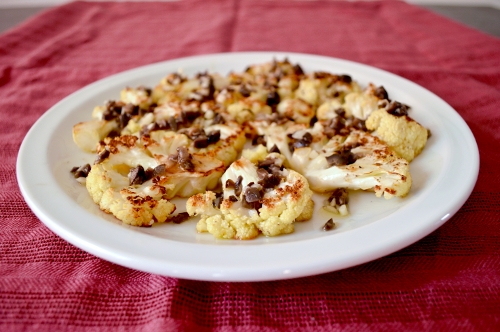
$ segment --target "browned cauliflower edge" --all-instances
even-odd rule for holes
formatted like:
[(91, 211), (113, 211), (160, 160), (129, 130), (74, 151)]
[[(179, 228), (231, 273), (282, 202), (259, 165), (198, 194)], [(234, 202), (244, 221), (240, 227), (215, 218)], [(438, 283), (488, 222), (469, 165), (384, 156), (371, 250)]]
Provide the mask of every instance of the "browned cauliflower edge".
[(377, 136), (381, 139), (399, 155), (410, 162), (421, 153), (426, 144), (428, 136), (428, 130), (410, 117), (405, 114), (397, 116), (389, 113), (385, 107), (372, 112), (366, 121), (366, 125), (367, 129), (374, 131)]
[[(310, 214), (312, 194), (306, 179), (297, 172), (282, 167), (282, 160), (279, 154), (272, 153), (266, 161), (255, 164), (243, 157), (233, 163), (221, 178), (224, 188), (223, 196), (219, 196), (213, 192), (200, 193), (189, 198), (186, 204), (187, 212), (192, 216), (200, 215), (200, 220), (197, 225), (198, 232), (209, 232), (218, 238), (231, 239), (253, 239), (261, 233), (267, 236), (275, 236), (294, 232), (294, 223), (305, 210)], [(277, 162), (266, 169), (263, 163), (270, 163)], [(302, 219), (308, 218), (306, 214)]]

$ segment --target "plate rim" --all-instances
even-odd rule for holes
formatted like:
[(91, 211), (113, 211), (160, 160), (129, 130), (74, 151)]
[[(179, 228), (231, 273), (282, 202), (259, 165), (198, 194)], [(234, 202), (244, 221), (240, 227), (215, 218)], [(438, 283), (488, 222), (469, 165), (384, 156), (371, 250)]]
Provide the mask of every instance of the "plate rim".
[[(429, 234), (442, 225), (458, 211), (472, 193), (479, 171), (479, 152), (472, 132), (458, 112), (437, 95), (421, 86), (405, 78), (376, 67), (348, 60), (313, 54), (265, 51), (266, 52), (230, 52), (196, 55), (163, 61), (133, 68), (105, 77), (81, 88), (62, 99), (50, 108), (35, 122), (26, 135), (19, 150), (16, 165), (16, 175), (20, 190), (29, 207), (42, 222), (57, 235), (83, 250), (103, 259), (134, 269), (167, 276), (196, 280), (215, 281), (261, 281), (287, 279), (307, 276), (339, 270), (375, 260), (408, 246)], [(380, 243), (376, 241), (375, 250), (368, 254), (354, 250), (349, 254), (336, 262), (314, 259), (298, 265), (291, 263), (270, 265), (268, 263), (258, 267), (253, 266), (245, 267), (239, 266), (234, 268), (212, 264), (198, 265), (194, 266), (190, 263), (176, 261), (163, 265), (155, 259), (132, 254), (104, 246), (98, 246), (90, 239), (73, 234), (67, 226), (51, 217), (52, 213), (42, 206), (27, 182), (27, 163), (23, 163), (29, 147), (38, 128), (51, 117), (57, 116), (57, 110), (63, 105), (75, 98), (109, 81), (148, 69), (180, 62), (239, 56), (248, 55), (266, 56), (270, 59), (278, 57), (302, 57), (325, 61), (335, 61), (364, 69), (408, 84), (447, 106), (446, 114), (454, 119), (454, 123), (462, 130), (470, 152), (468, 161), (469, 175), (461, 189), (460, 195), (453, 200), (454, 204), (446, 204), (446, 213), (440, 212), (439, 218), (425, 227), (417, 227), (416, 231), (398, 239), (391, 239), (391, 243)], [(336, 241), (348, 241), (353, 235), (365, 234), (377, 225), (372, 223), (361, 227), (363, 231), (356, 229), (336, 234)], [(234, 246), (233, 250), (241, 255), (242, 248), (250, 247), (262, 254), (262, 244), (248, 244), (244, 246)], [(206, 248), (206, 244), (183, 243), (194, 249), (189, 254), (201, 248)], [(276, 246), (290, 248), (290, 242), (272, 244)], [(318, 238), (298, 241), (302, 244), (312, 240), (318, 243)], [(386, 217), (376, 223), (382, 222), (389, 217)]]

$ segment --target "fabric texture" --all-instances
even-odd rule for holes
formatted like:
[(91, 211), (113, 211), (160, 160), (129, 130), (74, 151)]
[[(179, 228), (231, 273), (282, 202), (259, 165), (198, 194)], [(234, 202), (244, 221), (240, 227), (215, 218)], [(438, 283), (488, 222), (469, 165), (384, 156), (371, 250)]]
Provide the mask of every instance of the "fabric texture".
[[(48, 10), (0, 36), (0, 256), (0, 331), (152, 331), (159, 330), (192, 331), (389, 331), (500, 331), (500, 91), (500, 40), (446, 19), (421, 8), (397, 1), (364, 2), (314, 1), (187, 0), (178, 2), (111, 3), (93, 2), (76, 2)], [(192, 281), (149, 274), (118, 266), (86, 253), (58, 237), (36, 218), (23, 199), (16, 180), (16, 158), (21, 143), (29, 128), (56, 102), (93, 81), (138, 66), (189, 55), (246, 50), (276, 50), (318, 54), (351, 60), (382, 68), (416, 82), (443, 98), (464, 118), (475, 136), (480, 152), (480, 174), (472, 195), (454, 217), (433, 233), (407, 248), (375, 261), (340, 271), (304, 278), (269, 282), (241, 283)]]

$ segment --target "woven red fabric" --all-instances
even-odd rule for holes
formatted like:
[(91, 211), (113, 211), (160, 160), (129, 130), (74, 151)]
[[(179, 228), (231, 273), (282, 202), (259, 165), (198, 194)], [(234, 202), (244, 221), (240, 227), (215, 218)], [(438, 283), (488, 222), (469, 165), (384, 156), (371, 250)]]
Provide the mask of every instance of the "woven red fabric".
[[(280, 330), (329, 331), (385, 331), (389, 330), (438, 331), (500, 331), (500, 45), (500, 40), (445, 19), (418, 7), (395, 1), (378, 2), (189, 0), (163, 3), (72, 3), (46, 11), (0, 36), (0, 255), (0, 331), (52, 331), (56, 330), (127, 331), (177, 330), (182, 331), (276, 331)], [(136, 271), (109, 263), (77, 249), (48, 230), (32, 213), (21, 196), (15, 177), (15, 164), (19, 146), (30, 127), (45, 111), (62, 98), (91, 82), (117, 72), (158, 61), (198, 54), (246, 50), (273, 50), (312, 53), (348, 59), (379, 67), (410, 79), (436, 93), (456, 109), (472, 129), (480, 149), (481, 169), (475, 190), (460, 211), (443, 226), (420, 241), (387, 257), (346, 270), (305, 278), (272, 282), (244, 283), (222, 283), (193, 281), (164, 277)]]

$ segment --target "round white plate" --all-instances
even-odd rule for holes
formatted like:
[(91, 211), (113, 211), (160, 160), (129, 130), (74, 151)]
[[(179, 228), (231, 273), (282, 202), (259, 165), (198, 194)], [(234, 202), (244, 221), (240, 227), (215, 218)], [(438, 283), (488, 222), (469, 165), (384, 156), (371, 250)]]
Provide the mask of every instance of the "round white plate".
[[(479, 168), (479, 157), (476, 142), (468, 126), (452, 107), (431, 92), (403, 78), (379, 69), (349, 61), (320, 56), (291, 53), (269, 52), (246, 52), (196, 56), (153, 64), (114, 75), (96, 82), (70, 95), (48, 110), (35, 124), (27, 134), (20, 149), (17, 164), (17, 177), (24, 198), (37, 217), (59, 236), (81, 249), (109, 261), (138, 270), (180, 278), (216, 281), (254, 281), (282, 279), (313, 275), (358, 265), (392, 253), (424, 237), (447, 221), (463, 204), (470, 194), (476, 181)], [(78, 184), (70, 173), (71, 167), (93, 162), (94, 156), (80, 151), (72, 141), (72, 126), (78, 122), (90, 120), (92, 108), (110, 99), (119, 99), (119, 92), (123, 87), (144, 85), (153, 87), (167, 74), (181, 69), (187, 76), (206, 70), (226, 74), (231, 71), (243, 71), (248, 65), (270, 61), (274, 58), (281, 60), (287, 57), (292, 63), (299, 63), (306, 72), (323, 71), (349, 75), (365, 87), (369, 82), (386, 87), (390, 98), (411, 106), (410, 115), (433, 132), (422, 154), (410, 164), (414, 184), (409, 195), (405, 199), (395, 198), (387, 200), (366, 192), (350, 194), (350, 216), (341, 219), (321, 210), (321, 197), (317, 201), (315, 214), (311, 221), (296, 224), (296, 230), (293, 234), (272, 238), (260, 237), (251, 241), (218, 240), (207, 234), (198, 234), (195, 229), (196, 219), (179, 224), (156, 225), (151, 228), (140, 228), (123, 225), (111, 216), (104, 213), (93, 203), (84, 186)], [(324, 223), (332, 216), (339, 227), (327, 232), (321, 230)], [(178, 211), (183, 211), (183, 200), (176, 200)]]

